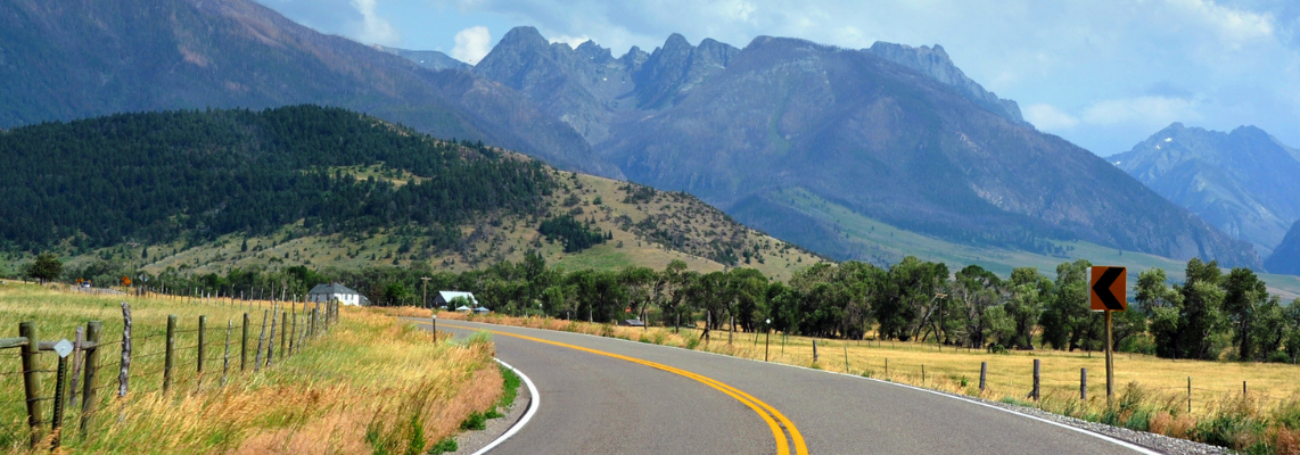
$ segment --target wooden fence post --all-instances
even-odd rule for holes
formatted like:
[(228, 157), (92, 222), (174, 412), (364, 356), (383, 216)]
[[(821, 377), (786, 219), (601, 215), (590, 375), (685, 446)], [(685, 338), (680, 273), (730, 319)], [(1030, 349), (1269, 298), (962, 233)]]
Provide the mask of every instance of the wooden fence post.
[(297, 347), (297, 323), (296, 325), (297, 316), (296, 311), (290, 311), (290, 330), (288, 350), (288, 355), (290, 356), (294, 355), (295, 349)]
[(1040, 359), (1034, 359), (1033, 368), (1033, 387), (1031, 393), (1033, 400), (1037, 402), (1040, 398)]
[(260, 371), (262, 360), (262, 350), (267, 328), (266, 324), (269, 313), (269, 310), (264, 309), (263, 319), (258, 341), (257, 349), (255, 357), (254, 368), (254, 372)]
[(34, 448), (42, 438), (41, 418), (42, 414), (40, 393), (41, 389), (40, 378), (37, 372), (39, 368), (39, 340), (37, 327), (34, 322), (21, 322), (19, 328), (20, 336), (27, 339), (27, 344), (22, 347), (21, 351), (25, 393), (30, 431), (30, 445)]
[(168, 392), (171, 383), (174, 364), (175, 334), (175, 330), (178, 316), (169, 314), (167, 322), (164, 373), (162, 389), (164, 393)]
[(220, 385), (224, 386), (227, 380), (230, 362), (230, 342), (233, 329), (233, 322), (228, 319), (228, 325), (225, 343), (223, 366), (223, 370)]
[(248, 312), (243, 313), (242, 326), (242, 332), (240, 350), (240, 371), (246, 371), (247, 352), (249, 317)]
[(818, 362), (817, 340), (812, 340), (813, 361), (814, 363)]
[(1080, 398), (1083, 402), (1087, 400), (1087, 368), (1081, 368), (1080, 385)]
[(199, 373), (200, 381), (201, 383), (201, 373), (202, 375), (205, 359), (206, 332), (207, 322), (207, 316), (202, 314), (199, 318), (197, 357), (197, 365), (196, 372)]
[(270, 318), (271, 319), (270, 334), (267, 340), (267, 349), (266, 366), (270, 366), (272, 363), (275, 350), (275, 344), (276, 326), (277, 318), (274, 317), (274, 312), (272, 312)]
[(981, 366), (979, 382), (979, 389), (981, 393), (985, 391), (986, 387), (987, 362), (981, 362)]
[(75, 405), (77, 394), (78, 379), (81, 371), (80, 367), (83, 355), (82, 350), (82, 346), (85, 342), (85, 335), (83, 327), (77, 327), (75, 331), (74, 346), (72, 354), (72, 370), (70, 376), (69, 392), (67, 401), (67, 405), (71, 406)]
[(1187, 395), (1188, 413), (1190, 414), (1192, 411), (1192, 391), (1191, 378), (1192, 377), (1188, 376), (1187, 381)]
[(84, 358), (85, 363), (82, 399), (82, 407), (80, 423), (80, 431), (83, 436), (87, 434), (97, 403), (95, 383), (97, 378), (99, 354), (102, 329), (102, 321), (92, 321), (87, 324), (86, 331), (86, 340), (95, 345), (88, 349)]
[(285, 358), (288, 351), (286, 349), (286, 343), (288, 328), (288, 312), (282, 312), (281, 324), (280, 341), (279, 352), (280, 350), (282, 362)]
[(119, 382), (118, 399), (125, 398), (129, 390), (129, 375), (131, 363), (132, 341), (132, 329), (133, 323), (128, 302), (122, 300), (121, 305), (123, 313), (124, 326), (121, 344), (121, 359), (119, 375)]

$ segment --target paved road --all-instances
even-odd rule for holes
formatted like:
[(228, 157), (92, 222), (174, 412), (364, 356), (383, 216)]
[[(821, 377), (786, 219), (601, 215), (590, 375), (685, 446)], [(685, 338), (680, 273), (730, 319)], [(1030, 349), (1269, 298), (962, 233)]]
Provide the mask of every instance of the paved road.
[[(441, 321), (438, 329), (464, 336), (470, 327), (494, 331), (498, 357), (527, 373), (539, 390), (541, 406), (529, 425), (492, 453), (509, 454), (593, 454), (778, 453), (777, 438), (792, 440), (785, 453), (802, 453), (790, 431), (777, 430), (759, 413), (732, 394), (683, 374), (694, 373), (731, 386), (768, 405), (791, 422), (806, 444), (806, 454), (1052, 454), (1132, 454), (1137, 452), (1108, 440), (974, 403), (883, 382), (654, 345), (568, 333), (458, 321)], [(682, 373), (649, 366), (643, 363), (652, 362)]]

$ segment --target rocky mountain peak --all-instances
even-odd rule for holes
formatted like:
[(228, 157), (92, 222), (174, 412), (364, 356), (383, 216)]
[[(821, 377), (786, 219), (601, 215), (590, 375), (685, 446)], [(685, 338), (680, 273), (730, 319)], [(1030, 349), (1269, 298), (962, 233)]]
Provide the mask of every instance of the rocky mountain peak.
[(527, 26), (519, 26), (513, 28), (506, 33), (492, 51), (503, 48), (508, 49), (534, 49), (546, 47), (550, 44), (545, 38), (535, 27)]
[(986, 90), (980, 85), (969, 78), (954, 64), (941, 45), (913, 47), (907, 45), (884, 42), (876, 42), (866, 51), (892, 62), (917, 71), (952, 88), (985, 109), (1017, 123), (1025, 124), (1017, 103), (1011, 100), (1001, 99), (994, 93)]
[(598, 64), (605, 64), (613, 59), (611, 51), (598, 45), (593, 40), (588, 40), (579, 45), (575, 52), (582, 58)]
[(1253, 126), (1241, 126), (1227, 133), (1173, 123), (1136, 145), (1128, 152), (1112, 156), (1109, 161), (1168, 199), (1192, 211), (1233, 237), (1251, 242), (1262, 256), (1267, 256), (1283, 237), (1293, 222), (1300, 217), (1300, 178), (1300, 163), (1291, 150), (1265, 131)]

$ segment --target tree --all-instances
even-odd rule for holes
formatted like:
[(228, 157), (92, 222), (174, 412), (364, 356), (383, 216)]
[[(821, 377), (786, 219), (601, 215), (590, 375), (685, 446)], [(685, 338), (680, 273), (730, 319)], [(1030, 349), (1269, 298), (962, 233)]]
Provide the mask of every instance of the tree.
[(1182, 295), (1183, 303), (1179, 317), (1178, 329), (1179, 343), (1182, 358), (1216, 359), (1218, 353), (1212, 351), (1216, 336), (1222, 334), (1227, 327), (1228, 321), (1223, 311), (1224, 291), (1220, 286), (1221, 272), (1216, 261), (1205, 263), (1195, 257), (1188, 262), (1186, 273), (1187, 281), (1180, 287), (1176, 287)]
[(1014, 269), (1010, 278), (1011, 296), (1005, 306), (1008, 314), (1016, 323), (1016, 334), (1014, 338), (1014, 346), (1020, 349), (1034, 349), (1033, 340), (1033, 333), (1042, 314), (1044, 299), (1053, 294), (1053, 285), (1052, 281), (1041, 275), (1037, 269), (1032, 267)]
[(1136, 289), (1136, 300), (1150, 323), (1149, 330), (1155, 341), (1157, 356), (1167, 358), (1177, 358), (1180, 354), (1179, 326), (1182, 309), (1182, 294), (1166, 285), (1167, 278), (1164, 269), (1152, 268), (1140, 273)]
[(57, 279), (62, 275), (63, 265), (57, 256), (50, 252), (45, 252), (40, 254), (27, 268), (25, 272), (28, 276), (39, 280), (41, 284)]
[(1269, 296), (1265, 283), (1256, 276), (1253, 271), (1245, 268), (1234, 268), (1223, 281), (1224, 294), (1223, 309), (1228, 318), (1232, 321), (1237, 335), (1238, 357), (1243, 360), (1250, 359), (1254, 351), (1253, 344), (1252, 323), (1260, 306), (1267, 302)]
[(1043, 330), (1043, 341), (1057, 349), (1067, 349), (1071, 351), (1080, 348), (1092, 349), (1093, 342), (1098, 340), (1101, 330), (1101, 319), (1090, 312), (1088, 301), (1087, 273), (1092, 264), (1086, 260), (1081, 259), (1071, 263), (1063, 263), (1057, 266), (1057, 277), (1054, 287), (1054, 292), (1040, 319)]

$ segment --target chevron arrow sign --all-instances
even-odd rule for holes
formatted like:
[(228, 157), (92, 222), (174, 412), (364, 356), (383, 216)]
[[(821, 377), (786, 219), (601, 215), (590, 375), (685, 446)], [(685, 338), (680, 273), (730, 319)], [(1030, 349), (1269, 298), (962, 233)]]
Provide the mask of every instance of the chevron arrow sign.
[(1091, 270), (1090, 291), (1090, 297), (1091, 309), (1095, 311), (1125, 311), (1127, 307), (1126, 292), (1127, 284), (1125, 267), (1094, 266)]

